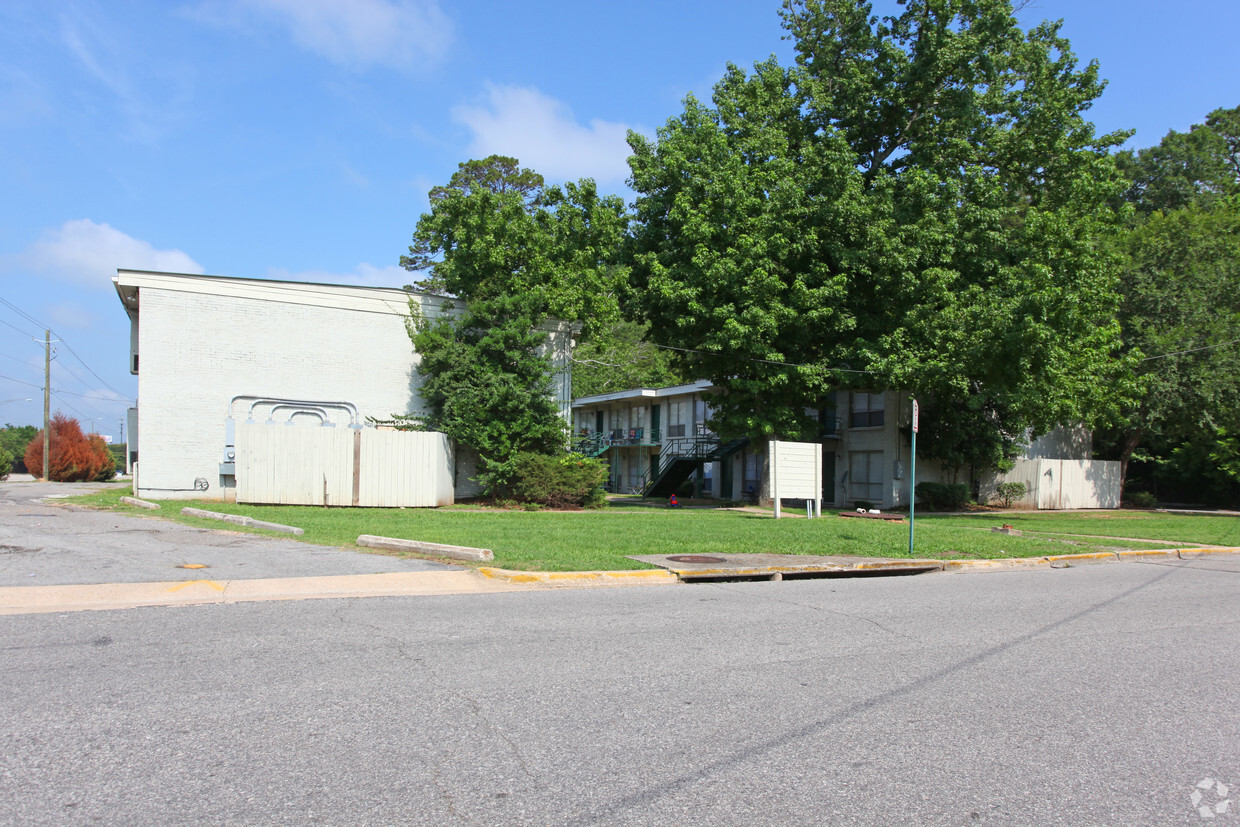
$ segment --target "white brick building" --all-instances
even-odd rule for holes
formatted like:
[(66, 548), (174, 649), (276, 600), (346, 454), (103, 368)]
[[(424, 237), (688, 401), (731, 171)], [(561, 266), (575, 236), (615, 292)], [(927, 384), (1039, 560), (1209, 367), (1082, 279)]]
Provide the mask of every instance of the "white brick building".
[[(135, 485), (137, 495), (165, 499), (232, 496), (235, 484), (225, 451), (231, 437), (228, 419), (318, 424), (325, 418), (340, 427), (422, 410), (416, 354), (405, 328), (411, 301), (428, 317), (443, 313), (444, 298), (395, 289), (121, 270), (113, 281), (132, 324), (130, 370), (139, 377), (139, 396), (131, 442), (138, 452)], [(550, 334), (555, 362), (564, 369), (556, 378), (556, 391), (566, 418), (571, 404), (567, 358), (572, 334), (566, 329)], [(459, 451), (453, 472), (457, 497), (476, 493), (469, 458)]]

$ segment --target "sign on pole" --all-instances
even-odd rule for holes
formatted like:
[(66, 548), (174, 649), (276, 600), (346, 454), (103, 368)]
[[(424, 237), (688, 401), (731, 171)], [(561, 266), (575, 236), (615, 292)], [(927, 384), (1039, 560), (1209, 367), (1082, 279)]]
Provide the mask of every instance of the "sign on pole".
[(919, 406), (917, 401), (915, 398), (912, 402), (912, 432), (917, 433), (919, 429)]

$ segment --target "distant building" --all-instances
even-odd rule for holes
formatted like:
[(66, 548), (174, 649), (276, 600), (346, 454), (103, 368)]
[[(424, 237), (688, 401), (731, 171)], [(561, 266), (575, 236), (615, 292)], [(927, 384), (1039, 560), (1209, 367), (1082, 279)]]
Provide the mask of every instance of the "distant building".
[[(138, 405), (130, 411), (129, 440), (137, 496), (157, 498), (235, 498), (239, 471), (253, 458), (235, 455), (240, 450), (266, 451), (276, 474), (296, 474), (296, 496), (318, 503), (348, 504), (366, 483), (346, 478), (359, 466), (361, 448), (337, 461), (313, 456), (325, 438), (349, 454), (345, 430), (357, 431), (373, 442), (374, 421), (423, 410), (416, 355), (405, 327), (411, 301), (428, 317), (451, 311), (445, 298), (397, 289), (123, 270), (119, 270), (113, 284), (131, 321), (130, 371), (138, 376)], [(476, 495), (476, 454), (448, 445), (434, 470), (440, 503), (446, 474), (449, 497)], [(563, 324), (549, 332), (548, 345), (559, 370), (554, 382), (562, 413), (568, 419), (571, 406), (569, 364), (572, 331)], [(396, 456), (388, 462), (372, 461), (367, 468), (378, 465), (395, 466)], [(255, 430), (258, 425), (286, 430)]]
[[(641, 388), (578, 398), (572, 404), (575, 445), (579, 451), (603, 458), (610, 466), (609, 484), (612, 491), (666, 496), (690, 480), (702, 496), (730, 500), (767, 500), (766, 446), (743, 440), (719, 440), (708, 427), (714, 385), (704, 380), (689, 384), (664, 388)], [(823, 504), (840, 508), (866, 504), (882, 509), (907, 507), (910, 493), (910, 444), (901, 429), (908, 427), (912, 408), (907, 392), (837, 391), (815, 415), (820, 427), (808, 440), (822, 444)], [(1021, 503), (1036, 508), (1113, 508), (1119, 505), (1118, 463), (1091, 460), (1089, 432), (1082, 428), (1060, 428), (1032, 442), (1025, 456), (1008, 475), (983, 474), (981, 494), (991, 496), (998, 481), (1023, 480), (1029, 491)], [(918, 457), (917, 482), (948, 482), (938, 462)]]

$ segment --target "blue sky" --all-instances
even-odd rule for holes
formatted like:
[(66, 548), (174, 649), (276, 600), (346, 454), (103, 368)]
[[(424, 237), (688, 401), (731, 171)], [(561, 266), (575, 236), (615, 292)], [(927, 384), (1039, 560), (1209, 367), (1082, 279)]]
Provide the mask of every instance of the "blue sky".
[[(60, 339), (52, 374), (53, 406), (117, 437), (117, 421), (138, 391), (126, 369), (129, 324), (109, 280), (118, 267), (393, 286), (412, 280), (397, 264), (432, 186), (446, 182), (460, 161), (497, 152), (515, 156), (553, 181), (593, 176), (605, 191), (624, 192), (627, 128), (649, 133), (679, 111), (686, 92), (707, 96), (729, 61), (747, 67), (773, 53), (790, 63), (790, 45), (781, 39), (776, 0), (634, 0), (614, 3), (399, 0), (2, 0), (0, 14), (0, 299), (0, 400), (0, 423), (41, 424), (42, 347), (30, 340), (49, 325)], [(1019, 15), (1025, 25), (1059, 17), (1081, 61), (1097, 58), (1111, 86), (1090, 112), (1100, 131), (1137, 129), (1131, 146), (1151, 146), (1170, 129), (1185, 130), (1215, 108), (1240, 104), (1234, 33), (1240, 29), (1240, 5), (1233, 0), (1076, 0), (1034, 0)], [(876, 0), (878, 14), (895, 9), (893, 0)]]

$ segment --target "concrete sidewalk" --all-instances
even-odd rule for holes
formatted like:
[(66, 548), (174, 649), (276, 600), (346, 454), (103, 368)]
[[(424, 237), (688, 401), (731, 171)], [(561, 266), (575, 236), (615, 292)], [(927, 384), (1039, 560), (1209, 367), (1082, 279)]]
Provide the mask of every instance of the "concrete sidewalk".
[(463, 570), (247, 580), (191, 580), (139, 583), (121, 583), (0, 588), (0, 615), (124, 609), (146, 606), (174, 606), (309, 599), (494, 593), (528, 590), (531, 586), (522, 586)]

